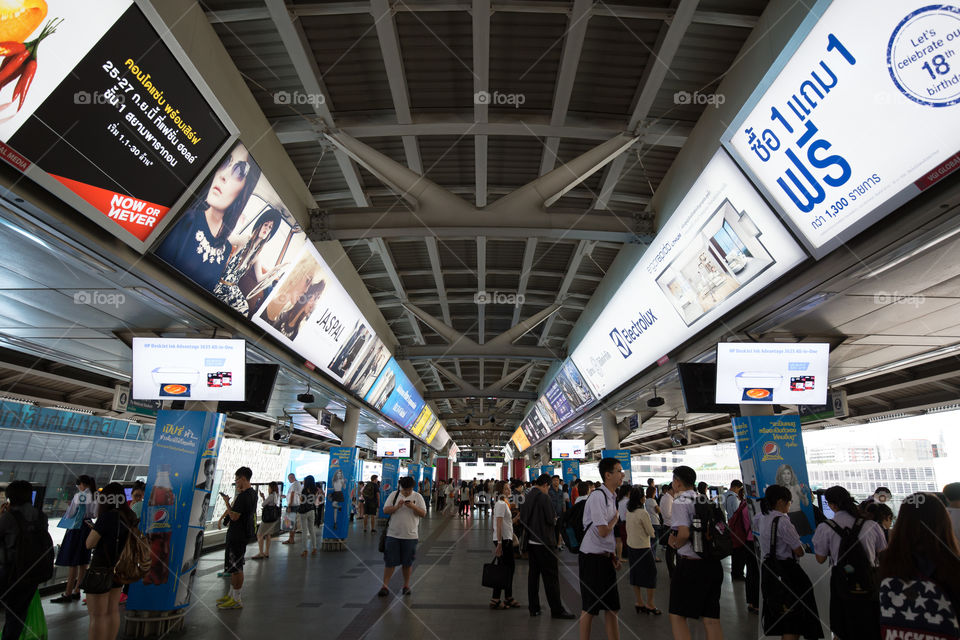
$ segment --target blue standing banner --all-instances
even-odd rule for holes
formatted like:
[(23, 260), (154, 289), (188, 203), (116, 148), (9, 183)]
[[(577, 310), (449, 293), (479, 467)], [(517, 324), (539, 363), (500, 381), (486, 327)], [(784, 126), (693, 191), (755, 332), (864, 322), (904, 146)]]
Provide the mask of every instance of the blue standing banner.
[(415, 483), (415, 491), (419, 484), (421, 477), (421, 465), (418, 463), (409, 463), (407, 467), (407, 475), (413, 478)]
[(535, 481), (539, 474), (539, 469), (535, 467), (529, 467), (528, 470), (529, 481), (531, 482)]
[(601, 451), (603, 458), (611, 457), (617, 459), (621, 464), (624, 475), (623, 484), (632, 484), (631, 452), (627, 449), (611, 450), (605, 449)]
[(211, 412), (162, 410), (158, 412), (145, 494), (146, 500), (140, 525), (147, 537), (151, 547), (151, 568), (142, 581), (130, 585), (127, 610), (168, 611), (188, 606), (196, 579), (198, 562), (202, 547), (207, 510), (210, 506), (219, 450), (223, 435), (226, 415)]
[(399, 475), (399, 459), (395, 458), (383, 458), (382, 463), (380, 490), (380, 496), (379, 519), (386, 519), (387, 517), (383, 510), (387, 499), (392, 492), (397, 488)]
[(568, 491), (572, 494), (574, 480), (579, 479), (580, 473), (580, 461), (575, 459), (571, 460), (561, 460), (561, 470), (563, 482), (568, 485)]
[(330, 457), (323, 528), (323, 539), (345, 540), (348, 536), (350, 515), (356, 484), (356, 473), (359, 450), (355, 447), (331, 447), (330, 452)]
[(546, 474), (552, 477), (555, 473), (555, 466), (551, 464), (552, 465), (545, 465), (541, 466), (540, 471), (541, 474)]
[(741, 472), (748, 496), (755, 505), (770, 484), (781, 484), (790, 490), (793, 497), (788, 515), (804, 542), (810, 543), (815, 527), (814, 513), (803, 444), (800, 417), (796, 415), (734, 417), (733, 427), (741, 468)]

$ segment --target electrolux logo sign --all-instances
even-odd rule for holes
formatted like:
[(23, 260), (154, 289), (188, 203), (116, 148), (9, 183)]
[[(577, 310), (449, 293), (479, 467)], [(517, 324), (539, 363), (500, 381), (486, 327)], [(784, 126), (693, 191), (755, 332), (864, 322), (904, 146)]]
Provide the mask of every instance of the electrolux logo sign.
[(640, 338), (644, 332), (650, 329), (657, 320), (657, 318), (652, 309), (648, 310), (639, 314), (637, 318), (633, 320), (631, 324), (624, 328), (614, 329), (609, 333), (610, 338), (617, 347), (624, 359), (626, 359), (634, 353), (630, 345)]

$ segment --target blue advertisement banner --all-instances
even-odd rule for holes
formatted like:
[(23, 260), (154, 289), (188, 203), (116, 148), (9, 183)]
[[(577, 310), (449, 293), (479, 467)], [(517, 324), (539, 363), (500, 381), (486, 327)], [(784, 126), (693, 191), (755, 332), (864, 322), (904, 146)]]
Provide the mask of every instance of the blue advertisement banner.
[(391, 358), (371, 387), (364, 400), (402, 427), (408, 429), (415, 419), (420, 415), (424, 402), (411, 382), (404, 373), (395, 359)]
[(334, 539), (343, 540), (348, 537), (349, 521), (352, 500), (356, 482), (356, 472), (359, 453), (359, 449), (355, 447), (333, 447), (329, 450), (330, 455), (323, 529), (323, 539)]
[(800, 417), (796, 415), (734, 417), (733, 427), (746, 493), (753, 500), (761, 499), (768, 485), (781, 484), (790, 490), (793, 498), (788, 515), (804, 542), (810, 543), (815, 527), (814, 513), (803, 444)]
[(136, 440), (141, 439), (142, 426), (130, 421), (38, 406), (31, 404), (2, 400), (0, 404), (0, 428), (11, 428), (74, 435), (81, 435)]
[(555, 465), (543, 465), (540, 469), (541, 474), (546, 474), (552, 477), (555, 473)]
[(419, 484), (421, 477), (421, 465), (412, 463), (407, 465), (407, 476), (414, 478), (415, 483)]
[(561, 463), (561, 470), (563, 482), (567, 484), (570, 492), (573, 490), (573, 481), (579, 479), (580, 469), (580, 460), (563, 460)]
[(383, 510), (386, 500), (389, 496), (398, 486), (399, 472), (399, 459), (395, 458), (383, 458), (382, 462), (380, 492), (380, 497), (379, 518), (386, 519), (387, 517)]
[(539, 468), (529, 467), (528, 472), (529, 481), (535, 481), (539, 474)]
[(146, 489), (146, 503), (140, 525), (149, 540), (151, 551), (151, 569), (142, 581), (130, 585), (128, 610), (167, 611), (188, 606), (197, 574), (198, 561), (202, 547), (206, 516), (211, 500), (218, 455), (225, 423), (225, 415), (207, 412), (162, 410), (158, 412)]
[(612, 450), (605, 449), (601, 452), (603, 458), (611, 457), (617, 459), (621, 464), (624, 475), (623, 483), (628, 484), (632, 484), (632, 470), (631, 465), (630, 450), (626, 449)]
[(423, 479), (429, 481), (432, 487), (434, 476), (434, 467), (430, 466), (422, 468), (422, 473)]

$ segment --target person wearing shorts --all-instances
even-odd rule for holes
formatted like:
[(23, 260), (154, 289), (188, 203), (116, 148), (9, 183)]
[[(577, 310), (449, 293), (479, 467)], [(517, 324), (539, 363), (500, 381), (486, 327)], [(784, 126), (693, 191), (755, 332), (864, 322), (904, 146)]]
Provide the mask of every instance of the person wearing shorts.
[(578, 564), (582, 609), (579, 626), (581, 640), (589, 640), (593, 618), (605, 610), (604, 623), (608, 640), (619, 640), (618, 613), (620, 609), (619, 592), (617, 586), (617, 572), (622, 561), (616, 550), (616, 528), (620, 518), (616, 497), (624, 477), (620, 462), (611, 457), (605, 457), (599, 463), (598, 470), (603, 481), (600, 489), (590, 493), (584, 509), (582, 523), (585, 533), (579, 549)]
[(422, 496), (414, 490), (415, 483), (412, 477), (407, 476), (399, 479), (399, 490), (391, 493), (385, 501), (383, 510), (390, 518), (385, 540), (384, 560), (385, 564), (382, 586), (377, 595), (383, 598), (389, 594), (389, 582), (397, 566), (401, 566), (404, 581), (402, 595), (411, 595), (410, 583), (412, 568), (416, 555), (420, 519), (426, 515), (426, 507)]
[(235, 474), (235, 485), (238, 492), (232, 504), (226, 494), (220, 493), (226, 505), (225, 517), (229, 522), (225, 547), (225, 572), (230, 573), (230, 590), (216, 602), (219, 610), (242, 609), (241, 591), (244, 580), (243, 570), (246, 545), (255, 538), (254, 525), (257, 502), (257, 493), (251, 486), (252, 470), (248, 467), (240, 467)]
[(693, 517), (698, 494), (696, 490), (696, 472), (688, 466), (679, 466), (673, 472), (673, 489), (676, 496), (672, 512), (672, 529), (667, 543), (677, 551), (677, 563), (671, 579), (669, 611), (674, 640), (689, 640), (691, 637), (687, 619), (702, 619), (707, 640), (722, 640), (722, 631), (719, 620), (721, 587), (723, 580), (723, 570), (720, 560), (709, 560), (701, 558), (694, 550), (691, 542)]

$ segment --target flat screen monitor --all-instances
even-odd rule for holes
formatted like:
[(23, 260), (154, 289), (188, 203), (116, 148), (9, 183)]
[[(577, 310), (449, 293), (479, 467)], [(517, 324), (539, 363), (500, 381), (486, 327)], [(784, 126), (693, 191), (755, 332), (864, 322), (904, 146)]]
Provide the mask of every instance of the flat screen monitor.
[(263, 412), (267, 410), (279, 369), (279, 364), (247, 363), (245, 367), (246, 387), (244, 400), (237, 402), (223, 401), (218, 404), (218, 412), (222, 413), (237, 412)]
[(562, 440), (558, 439), (551, 441), (551, 458), (555, 460), (572, 459), (585, 459), (585, 440)]
[(710, 488), (709, 491), (709, 496), (711, 500), (716, 500), (719, 496), (719, 490), (715, 488)]
[(830, 508), (828, 503), (823, 494), (818, 495), (819, 506), (824, 518), (829, 519), (833, 519), (836, 513)]
[(171, 400), (242, 401), (245, 396), (245, 341), (228, 339), (146, 338), (134, 337), (132, 347), (132, 397), (139, 400)]
[(678, 371), (686, 414), (701, 413), (715, 414), (719, 413), (738, 414), (739, 408), (735, 405), (726, 405), (718, 404), (715, 399), (716, 395), (717, 365), (713, 363), (678, 363)]
[(132, 502), (133, 498), (133, 488), (131, 487), (124, 487), (124, 490), (125, 498), (128, 503)]
[(381, 438), (377, 440), (377, 457), (382, 458), (409, 458), (411, 455), (411, 442), (410, 438)]
[(825, 405), (828, 384), (829, 344), (823, 343), (719, 343), (717, 347), (717, 364), (716, 401), (724, 403), (756, 404)]

